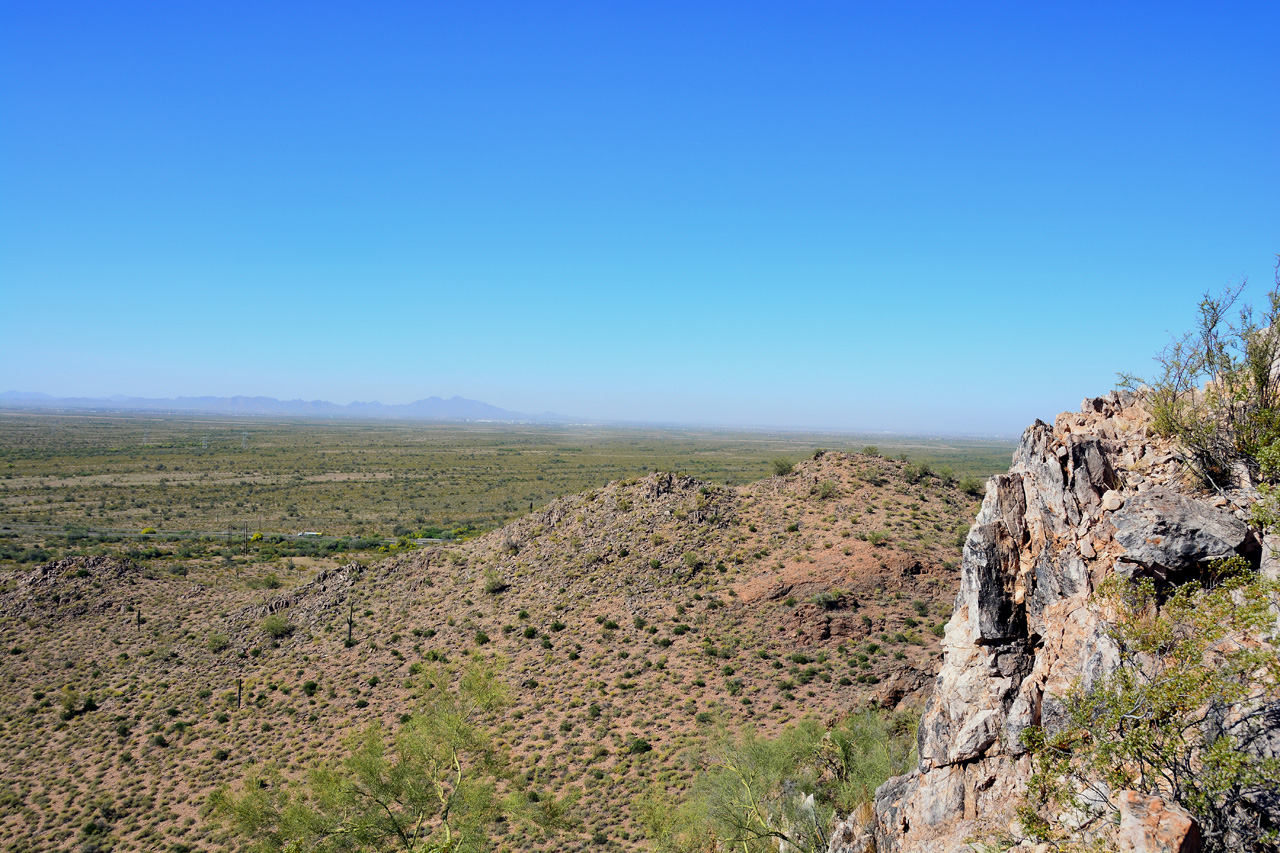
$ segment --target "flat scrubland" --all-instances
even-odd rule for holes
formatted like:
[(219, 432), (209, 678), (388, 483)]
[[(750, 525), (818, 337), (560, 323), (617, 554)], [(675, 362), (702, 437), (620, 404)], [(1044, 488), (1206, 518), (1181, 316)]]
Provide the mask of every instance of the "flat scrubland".
[[(328, 555), (372, 549), (387, 543), (351, 541), (468, 535), (492, 529), (558, 497), (657, 470), (683, 472), (717, 484), (743, 484), (766, 477), (775, 458), (805, 459), (816, 449), (856, 451), (873, 444), (885, 456), (905, 455), (955, 475), (983, 477), (1007, 469), (1014, 442), (820, 434), (416, 422), (31, 414), (0, 411), (0, 560), (35, 562), (69, 554), (118, 551), (133, 542), (135, 551), (159, 549), (188, 556), (244, 551), (244, 534), (291, 538), (304, 531), (323, 534), (309, 546), (251, 543), (250, 553), (267, 546), (267, 557)], [(346, 538), (339, 548), (323, 549), (336, 538)]]
[[(268, 764), (295, 778), (343, 751), (343, 741), (374, 722), (393, 730), (413, 714), (416, 679), (428, 668), (477, 656), (495, 661), (514, 699), (498, 735), (512, 757), (505, 785), (531, 799), (577, 793), (572, 829), (552, 839), (515, 822), (495, 829), (502, 849), (643, 850), (634, 798), (657, 789), (678, 799), (718, 737), (748, 728), (774, 735), (806, 715), (829, 722), (873, 702), (889, 707), (927, 692), (956, 585), (962, 537), (979, 499), (937, 468), (951, 463), (957, 475), (1006, 468), (1008, 447), (930, 444), (934, 466), (836, 450), (836, 437), (471, 426), (4, 417), (5, 523), (17, 546), (48, 550), (48, 560), (0, 564), (0, 845), (9, 850), (229, 850), (244, 845), (206, 815), (209, 792)], [(298, 540), (270, 541), (277, 532), (318, 528), (329, 535), (394, 534), (398, 525), (459, 536), (419, 547), (384, 542), (388, 554), (285, 554)], [(208, 537), (227, 517), (261, 516), (262, 539), (244, 544)], [(145, 526), (159, 531), (141, 540), (102, 534)], [(795, 458), (794, 471), (768, 475), (776, 456)]]

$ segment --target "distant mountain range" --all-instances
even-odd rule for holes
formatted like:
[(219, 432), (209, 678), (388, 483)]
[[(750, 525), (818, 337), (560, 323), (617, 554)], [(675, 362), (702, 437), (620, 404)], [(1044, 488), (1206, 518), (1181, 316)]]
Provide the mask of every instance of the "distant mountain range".
[(434, 396), (409, 403), (389, 405), (376, 402), (355, 402), (345, 405), (325, 401), (283, 400), (262, 396), (147, 398), (118, 395), (100, 398), (77, 397), (65, 398), (30, 392), (9, 391), (0, 393), (0, 409), (62, 409), (198, 413), (213, 414), (307, 416), (321, 417), (376, 418), (472, 421), (477, 420), (558, 422), (568, 419), (550, 412), (534, 415), (507, 410), (483, 402), (455, 396), (447, 399)]

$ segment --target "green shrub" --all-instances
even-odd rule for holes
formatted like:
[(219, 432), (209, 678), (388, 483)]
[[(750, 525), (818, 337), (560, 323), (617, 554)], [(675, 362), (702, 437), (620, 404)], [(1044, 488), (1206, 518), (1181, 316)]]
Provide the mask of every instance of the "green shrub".
[[(719, 849), (764, 853), (777, 850), (780, 841), (796, 851), (826, 851), (826, 831), (837, 814), (846, 815), (871, 798), (876, 787), (892, 775), (903, 773), (914, 763), (914, 734), (909, 723), (900, 726), (894, 718), (869, 712), (847, 719), (830, 732), (811, 717), (805, 719), (773, 740), (749, 733), (716, 745), (705, 768), (696, 776), (684, 799), (676, 799), (661, 782), (639, 798), (634, 809), (657, 851)], [(813, 810), (803, 803), (807, 794), (814, 794)], [(817, 760), (819, 756), (832, 756), (832, 760)]]
[(1235, 478), (1233, 470), (1240, 464), (1270, 480), (1260, 461), (1268, 457), (1268, 449), (1280, 443), (1280, 322), (1280, 262), (1262, 314), (1256, 320), (1250, 306), (1244, 305), (1234, 325), (1228, 319), (1245, 283), (1225, 289), (1218, 297), (1206, 293), (1199, 304), (1197, 328), (1172, 341), (1156, 358), (1160, 372), (1150, 380), (1122, 373), (1120, 385), (1137, 393), (1151, 414), (1153, 431), (1175, 439), (1182, 446), (1182, 459), (1189, 472), (1207, 486), (1221, 488)]
[(836, 608), (839, 602), (839, 597), (830, 591), (824, 591), (815, 594), (810, 598), (811, 602), (824, 609), (832, 609)]
[(274, 640), (282, 639), (291, 635), (296, 630), (286, 617), (280, 614), (270, 614), (264, 620), (262, 624), (262, 630), (266, 635)]
[(794, 469), (794, 463), (790, 460), (784, 457), (779, 457), (772, 460), (771, 465), (774, 476), (786, 476), (792, 473)]
[(484, 591), (491, 595), (496, 595), (504, 591), (509, 588), (509, 584), (494, 571), (490, 570), (485, 573)]
[(1019, 814), (1022, 824), (1050, 840), (1065, 836), (1055, 816), (1078, 804), (1072, 784), (1101, 779), (1112, 791), (1131, 789), (1173, 800), (1197, 818), (1206, 851), (1271, 850), (1257, 812), (1247, 804), (1253, 792), (1280, 790), (1280, 761), (1253, 748), (1270, 723), (1258, 710), (1260, 698), (1273, 694), (1280, 675), (1280, 657), (1255, 639), (1274, 633), (1273, 602), (1280, 600), (1280, 583), (1259, 577), (1241, 557), (1214, 563), (1201, 581), (1187, 582), (1170, 593), (1160, 592), (1149, 578), (1134, 582), (1111, 576), (1097, 594), (1117, 615), (1109, 634), (1119, 650), (1119, 666), (1087, 687), (1077, 682), (1062, 698), (1068, 716), (1066, 728), (1050, 734), (1033, 727), (1022, 736), (1035, 758), (1035, 771)]
[(230, 645), (230, 641), (227, 635), (222, 633), (212, 633), (207, 640), (207, 646), (209, 650), (214, 653), (219, 653), (226, 650)]

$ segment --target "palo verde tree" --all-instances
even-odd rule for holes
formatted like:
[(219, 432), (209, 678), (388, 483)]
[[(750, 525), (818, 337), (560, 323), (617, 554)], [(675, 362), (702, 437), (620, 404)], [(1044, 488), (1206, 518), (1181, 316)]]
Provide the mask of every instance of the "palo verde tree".
[(672, 853), (730, 849), (744, 853), (775, 853), (780, 849), (803, 853), (820, 853), (828, 848), (828, 832), (837, 813), (844, 814), (870, 799), (876, 787), (892, 775), (904, 772), (914, 763), (914, 733), (907, 716), (889, 718), (871, 711), (849, 718), (830, 732), (810, 717), (771, 740), (750, 732), (734, 738), (724, 734), (719, 744), (708, 752), (688, 794), (677, 802), (663, 787), (651, 790), (637, 802), (637, 811), (656, 850)]
[(314, 771), (303, 781), (291, 783), (273, 768), (249, 774), (239, 795), (224, 786), (211, 796), (211, 811), (262, 853), (293, 851), (403, 851), (407, 853), (434, 853), (489, 850), (491, 829), (500, 816), (525, 817), (554, 828), (564, 825), (564, 803), (544, 797), (539, 814), (532, 814), (514, 797), (500, 798), (499, 789), (504, 763), (487, 733), (497, 711), (507, 702), (506, 692), (491, 668), (473, 659), (453, 684), (455, 674), (442, 667), (424, 677), (422, 702), (413, 717), (394, 734), (375, 724), (350, 739), (346, 759)]

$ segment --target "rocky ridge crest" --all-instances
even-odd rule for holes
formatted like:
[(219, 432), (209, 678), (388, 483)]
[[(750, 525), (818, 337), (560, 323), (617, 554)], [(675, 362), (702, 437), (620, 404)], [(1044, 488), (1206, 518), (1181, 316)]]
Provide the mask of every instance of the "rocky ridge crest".
[(1115, 393), (1084, 401), (1080, 412), (1061, 414), (1052, 426), (1038, 420), (1024, 432), (1008, 473), (993, 477), (964, 547), (960, 587), (942, 645), (944, 659), (919, 727), (919, 766), (909, 774), (889, 780), (877, 791), (874, 807), (836, 827), (831, 853), (968, 850), (965, 841), (1006, 833), (1032, 768), (1019, 735), (1030, 725), (1052, 731), (1065, 719), (1061, 697), (1078, 678), (1085, 686), (1117, 665), (1117, 650), (1090, 595), (1111, 573), (1176, 579), (1214, 557), (1240, 554), (1274, 574), (1272, 552), (1247, 525), (1247, 509), (1257, 495), (1249, 486), (1217, 494), (1197, 494), (1186, 484), (1175, 446), (1152, 433), (1149, 414), (1132, 394)]

